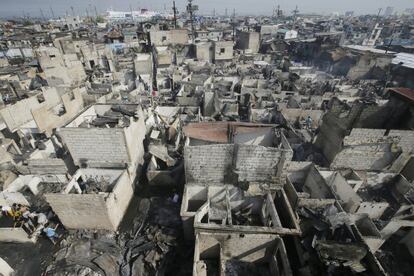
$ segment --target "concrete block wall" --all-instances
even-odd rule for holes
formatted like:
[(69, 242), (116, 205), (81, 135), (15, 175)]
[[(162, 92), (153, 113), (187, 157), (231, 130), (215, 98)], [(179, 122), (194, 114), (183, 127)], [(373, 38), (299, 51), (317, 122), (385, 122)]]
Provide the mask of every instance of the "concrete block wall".
[(152, 73), (152, 57), (150, 54), (146, 54), (140, 53), (139, 55), (138, 53), (134, 60), (134, 64), (135, 72), (137, 75), (150, 74)]
[(42, 92), (42, 94), (45, 100), (44, 102), (39, 102), (37, 95), (21, 100), (14, 104), (6, 107), (0, 110), (0, 115), (10, 131), (13, 132), (17, 130), (22, 125), (29, 122), (33, 120), (33, 116), (31, 111), (43, 107), (47, 108), (51, 108), (62, 102), (57, 91), (55, 88), (50, 88)]
[(234, 146), (230, 144), (222, 144), (218, 145), (198, 146), (189, 146), (185, 147), (184, 154), (185, 165), (186, 181), (188, 183), (206, 183), (210, 182), (212, 184), (224, 183), (225, 176), (232, 167)]
[(108, 213), (105, 199), (109, 194), (104, 193), (102, 194), (46, 194), (45, 198), (66, 228), (71, 229), (99, 229), (116, 230), (116, 227), (113, 225)]
[(215, 111), (214, 104), (214, 92), (205, 92), (204, 94), (203, 111), (203, 115), (206, 116), (211, 116), (214, 112)]
[(214, 54), (213, 49), (214, 49), (213, 44), (212, 42), (202, 42), (204, 43), (200, 43), (196, 44), (196, 57), (198, 61), (211, 62), (212, 62), (214, 58)]
[(249, 145), (238, 145), (235, 152), (236, 158), (235, 166), (239, 176), (239, 180), (256, 181), (263, 181), (270, 180), (272, 176), (276, 175), (277, 170), (277, 166), (280, 161), (282, 153), (279, 149), (275, 148), (271, 148), (259, 146)]
[(403, 152), (414, 154), (414, 131), (408, 130), (391, 130), (388, 135), (389, 136), (396, 136), (400, 137), (400, 140), (398, 144), (402, 148)]
[[(145, 116), (141, 108), (139, 107), (137, 112), (138, 116), (138, 120), (130, 119), (130, 126), (124, 129), (124, 135), (128, 153), (130, 160), (131, 165), (131, 170), (135, 170), (138, 165), (142, 165), (144, 162), (144, 146), (143, 142), (145, 138), (146, 129), (145, 122)], [(134, 175), (134, 171), (132, 175)]]
[(325, 115), (322, 125), (320, 127), (320, 131), (317, 136), (315, 143), (316, 146), (320, 148), (325, 156), (329, 162), (333, 162), (332, 161), (341, 148), (342, 141), (346, 133), (346, 126), (341, 124), (334, 119), (336, 118)]
[[(231, 60), (233, 57), (233, 42), (231, 41), (219, 41), (215, 42), (215, 57), (214, 57), (216, 61), (223, 60)], [(224, 52), (221, 50), (224, 49)]]
[(386, 151), (375, 146), (373, 146), (371, 150), (358, 150), (359, 147), (352, 148), (348, 148), (341, 151), (335, 158), (331, 165), (331, 169), (337, 169), (350, 168), (356, 170), (380, 171), (382, 170), (393, 162), (397, 156), (396, 154), (389, 151)]
[(123, 218), (126, 212), (130, 202), (133, 197), (134, 192), (133, 187), (133, 182), (130, 178), (126, 170), (120, 177), (117, 181), (117, 183), (109, 197), (108, 197), (106, 202), (109, 218), (111, 220), (113, 228), (117, 229)]
[(271, 181), (273, 176), (277, 174), (278, 169), (282, 168), (279, 163), (291, 158), (291, 151), (274, 148), (252, 145), (217, 144), (219, 145), (193, 146), (187, 146), (184, 151), (185, 169), (187, 183), (194, 183), (198, 184), (203, 183), (214, 184), (233, 183), (235, 174), (238, 173), (238, 180), (244, 180), (252, 182)]
[(220, 258), (220, 256), (208, 256), (209, 249), (217, 245), (220, 246), (221, 257), (227, 259), (242, 256), (240, 260), (248, 262), (253, 262), (263, 260), (266, 256), (269, 248), (274, 248), (276, 244), (277, 235), (265, 234), (246, 234), (242, 237), (237, 233), (221, 233), (199, 232), (197, 235), (197, 251), (199, 252), (199, 256), (195, 256), (196, 260), (213, 257)]
[[(46, 200), (62, 222), (64, 226), (70, 229), (95, 229), (116, 230), (122, 220), (124, 215), (133, 196), (133, 190), (131, 178), (126, 170), (85, 169), (79, 169), (75, 175), (79, 174), (85, 180), (94, 178), (96, 182), (105, 181), (112, 183), (116, 181), (112, 190), (110, 193), (87, 194), (69, 193), (76, 192), (70, 182), (63, 193), (58, 193), (54, 194), (50, 193), (45, 195)], [(72, 181), (77, 181), (75, 177)]]
[(344, 148), (335, 157), (331, 165), (331, 168), (351, 168), (357, 170), (371, 170), (378, 171), (383, 169), (392, 164), (399, 154), (399, 150), (394, 146), (399, 145), (405, 154), (413, 151), (414, 131), (409, 131), (391, 130), (389, 134), (385, 136), (386, 130), (382, 129), (360, 129), (354, 128), (351, 132), (349, 136), (345, 137), (343, 142)]
[(59, 130), (59, 134), (62, 138), (63, 142), (67, 147), (74, 161), (75, 165), (80, 165), (82, 160), (86, 160), (92, 166), (95, 164), (126, 164), (130, 162), (127, 150), (123, 129), (79, 128), (63, 128)]
[(360, 128), (360, 127), (376, 129), (383, 128), (386, 121), (389, 120), (392, 110), (393, 109), (387, 106), (381, 106), (371, 105), (369, 106), (365, 106), (360, 115), (358, 119), (355, 123), (353, 127), (356, 128)]
[(336, 99), (331, 103), (331, 107), (330, 111), (323, 116), (323, 121), (320, 127), (320, 132), (319, 132), (315, 141), (315, 145), (321, 149), (324, 155), (330, 163), (332, 162), (336, 154), (341, 150), (341, 146), (343, 139), (348, 133), (351, 128), (354, 121), (359, 115), (361, 111), (363, 106), (358, 104), (355, 104), (350, 108), (343, 103)]
[(357, 128), (353, 128), (349, 136), (345, 137), (344, 140), (344, 144), (345, 146), (350, 145), (352, 145), (376, 142), (380, 139), (382, 139), (385, 134), (386, 130), (384, 129), (375, 129)]
[(341, 204), (345, 210), (346, 211), (351, 213), (355, 213), (360, 205), (362, 201), (361, 197), (357, 194), (342, 175), (338, 173), (336, 173), (331, 177), (333, 177), (330, 182), (330, 186), (335, 193), (337, 197), (341, 202)]
[(240, 235), (236, 233), (231, 234), (227, 233), (221, 233), (201, 232), (197, 234), (195, 245), (193, 275), (199, 276), (205, 275), (213, 269), (206, 261), (216, 261), (218, 264), (218, 274), (223, 275), (228, 273), (227, 261), (236, 259), (245, 262), (258, 263), (267, 267), (269, 275), (280, 275), (291, 276), (292, 274), (285, 247), (281, 238), (276, 235), (256, 234), (250, 234)]
[(309, 193), (312, 199), (313, 198), (323, 198), (321, 199), (330, 198), (334, 198), (334, 197), (325, 180), (316, 168), (312, 166), (309, 171), (307, 177), (306, 177), (303, 189), (304, 191)]

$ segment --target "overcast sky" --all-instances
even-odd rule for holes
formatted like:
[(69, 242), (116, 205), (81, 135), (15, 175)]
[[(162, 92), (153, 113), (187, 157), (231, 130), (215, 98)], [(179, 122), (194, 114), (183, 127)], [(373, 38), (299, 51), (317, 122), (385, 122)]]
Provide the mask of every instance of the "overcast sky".
[[(358, 14), (376, 14), (379, 8), (385, 8), (389, 6), (395, 7), (396, 10), (403, 10), (407, 8), (414, 8), (414, 0), (194, 0), (194, 3), (199, 5), (200, 12), (205, 14), (210, 13), (215, 9), (217, 14), (223, 14), (226, 7), (230, 15), (234, 7), (237, 14), (271, 14), (274, 7), (279, 4), (282, 10), (290, 13), (298, 5), (300, 12), (309, 12), (324, 13), (354, 11)], [(0, 0), (0, 16), (20, 16), (24, 13), (33, 16), (39, 16), (41, 8), (46, 17), (51, 14), (51, 7), (56, 15), (63, 15), (66, 11), (71, 12), (71, 6), (73, 6), (76, 13), (83, 15), (86, 14), (86, 9), (93, 11), (96, 5), (98, 12), (102, 12), (109, 9), (118, 10), (129, 10), (130, 4), (133, 9), (140, 7), (154, 10), (163, 11), (165, 6), (170, 11), (172, 4), (172, 0), (143, 0), (139, 1), (119, 0)], [(187, 0), (175, 0), (180, 11), (183, 11)]]

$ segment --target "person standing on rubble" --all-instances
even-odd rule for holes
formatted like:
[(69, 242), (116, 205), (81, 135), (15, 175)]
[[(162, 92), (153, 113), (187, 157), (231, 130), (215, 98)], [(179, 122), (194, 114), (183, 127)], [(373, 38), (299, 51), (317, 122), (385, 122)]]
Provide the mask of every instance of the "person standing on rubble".
[(33, 222), (31, 219), (31, 213), (27, 207), (23, 207), (25, 208), (22, 211), (22, 221), (23, 225), (22, 226), (26, 228), (29, 233), (30, 234), (34, 232), (36, 228), (35, 227)]
[(57, 227), (58, 229), (59, 224), (58, 224), (53, 228), (49, 227), (48, 224), (43, 230), (43, 231), (46, 235), (52, 242), (55, 246), (60, 237), (56, 232)]
[(29, 236), (39, 235), (46, 226), (48, 224), (48, 220), (46, 215), (42, 213), (31, 213), (29, 216), (29, 218), (35, 220), (36, 224), (36, 227), (32, 234)]
[(14, 223), (13, 227), (15, 227), (20, 223), (22, 214), (21, 207), (23, 206), (20, 204), (13, 203), (11, 212)]
[(307, 129), (311, 129), (312, 127), (312, 120), (311, 116), (308, 116), (305, 122), (306, 124)]

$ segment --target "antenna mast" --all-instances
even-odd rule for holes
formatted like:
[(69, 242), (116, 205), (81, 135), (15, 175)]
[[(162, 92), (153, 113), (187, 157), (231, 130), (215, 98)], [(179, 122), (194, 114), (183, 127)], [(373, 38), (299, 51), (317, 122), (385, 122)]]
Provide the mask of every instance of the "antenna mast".
[(173, 16), (174, 25), (175, 30), (177, 27), (177, 9), (175, 3), (175, 1), (173, 1), (173, 12), (174, 18)]

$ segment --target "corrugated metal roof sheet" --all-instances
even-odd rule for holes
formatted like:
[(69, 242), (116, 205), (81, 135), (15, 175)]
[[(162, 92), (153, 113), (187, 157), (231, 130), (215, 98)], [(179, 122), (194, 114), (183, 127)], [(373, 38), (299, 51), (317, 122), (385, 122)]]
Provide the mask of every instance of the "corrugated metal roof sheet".
[(6, 52), (6, 56), (8, 56), (10, 58), (21, 57), (22, 55), (21, 51), (19, 50), (21, 49), (10, 49)]
[(414, 54), (404, 53), (398, 53), (394, 59), (392, 60), (392, 64), (396, 64), (395, 65), (402, 63), (402, 66), (407, 68), (411, 68), (414, 69)]
[(396, 52), (383, 50), (374, 48), (374, 47), (358, 45), (348, 45), (343, 47), (350, 49), (351, 50), (362, 52), (370, 52), (376, 54), (380, 54), (389, 55), (396, 54)]
[(394, 93), (399, 95), (413, 102), (414, 102), (414, 91), (413, 89), (405, 88), (390, 88), (391, 93)]
[(21, 51), (23, 54), (25, 58), (32, 58), (33, 56), (33, 50), (30, 48), (22, 48)]

